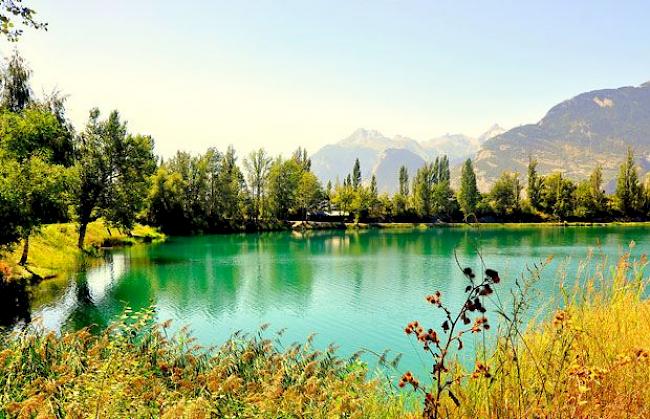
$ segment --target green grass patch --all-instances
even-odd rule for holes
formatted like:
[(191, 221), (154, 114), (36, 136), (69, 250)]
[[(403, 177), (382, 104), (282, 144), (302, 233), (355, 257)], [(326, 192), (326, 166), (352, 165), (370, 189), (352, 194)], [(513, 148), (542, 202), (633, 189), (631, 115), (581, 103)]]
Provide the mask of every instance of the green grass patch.
[(78, 226), (73, 223), (51, 224), (43, 226), (40, 230), (32, 235), (30, 239), (29, 255), (26, 268), (18, 266), (24, 243), (19, 243), (0, 255), (0, 261), (11, 267), (14, 277), (23, 278), (31, 277), (33, 273), (41, 277), (46, 278), (77, 269), (82, 256), (93, 255), (99, 255), (102, 248), (123, 246), (164, 240), (165, 236), (157, 230), (148, 226), (136, 225), (130, 236), (123, 232), (116, 229), (109, 229), (102, 220), (89, 223), (86, 236), (84, 252), (77, 248), (78, 232)]

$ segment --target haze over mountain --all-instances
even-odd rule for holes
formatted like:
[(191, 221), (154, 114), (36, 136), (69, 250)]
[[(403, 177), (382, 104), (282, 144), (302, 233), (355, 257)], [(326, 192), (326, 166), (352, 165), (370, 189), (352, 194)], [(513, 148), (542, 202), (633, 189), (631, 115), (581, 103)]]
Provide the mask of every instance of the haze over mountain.
[(334, 144), (324, 146), (311, 157), (313, 172), (324, 182), (331, 181), (335, 183), (337, 179), (341, 181), (351, 172), (355, 159), (359, 158), (363, 176), (367, 181), (373, 173), (377, 179), (378, 188), (380, 192), (393, 192), (397, 190), (399, 167), (404, 165), (408, 168), (411, 178), (419, 167), (438, 156), (447, 155), (452, 165), (474, 156), (482, 143), (493, 135), (503, 133), (503, 129), (496, 124), (476, 139), (462, 134), (447, 134), (422, 142), (400, 135), (390, 138), (375, 130), (363, 129), (358, 129), (349, 136)]
[(519, 172), (525, 178), (529, 155), (539, 160), (538, 171), (542, 173), (561, 171), (571, 178), (580, 179), (587, 177), (598, 163), (602, 166), (604, 179), (610, 190), (628, 146), (632, 146), (642, 173), (650, 169), (650, 82), (637, 87), (625, 87), (587, 92), (554, 106), (538, 123), (519, 126), (485, 141), (477, 155), (475, 163), (480, 187), (485, 191), (504, 170)]

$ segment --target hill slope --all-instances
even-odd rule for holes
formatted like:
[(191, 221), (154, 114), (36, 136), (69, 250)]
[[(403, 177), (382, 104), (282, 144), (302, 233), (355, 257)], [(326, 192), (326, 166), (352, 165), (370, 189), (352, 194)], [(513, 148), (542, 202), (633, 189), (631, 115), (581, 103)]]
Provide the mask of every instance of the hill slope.
[(602, 165), (605, 182), (610, 182), (615, 176), (628, 146), (633, 147), (643, 173), (649, 168), (650, 142), (650, 83), (641, 86), (599, 90), (584, 93), (553, 107), (539, 123), (520, 126), (487, 140), (482, 146), (476, 157), (477, 173), (482, 189), (486, 189), (504, 170), (517, 171), (525, 176), (529, 155), (539, 161), (538, 171), (542, 172), (561, 171), (571, 178), (580, 179), (587, 177), (598, 163)]

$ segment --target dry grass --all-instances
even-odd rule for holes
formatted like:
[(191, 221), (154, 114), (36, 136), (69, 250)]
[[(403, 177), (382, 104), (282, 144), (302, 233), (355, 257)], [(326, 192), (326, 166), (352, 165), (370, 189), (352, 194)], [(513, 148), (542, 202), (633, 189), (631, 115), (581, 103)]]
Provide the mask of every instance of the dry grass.
[(60, 417), (87, 418), (132, 417), (197, 418), (220, 417), (311, 418), (390, 418), (405, 417), (406, 413), (401, 397), (388, 395), (379, 381), (367, 380), (365, 366), (356, 360), (344, 361), (336, 357), (332, 350), (321, 352), (313, 350), (309, 342), (279, 351), (277, 343), (264, 337), (262, 332), (252, 337), (236, 336), (218, 349), (209, 351), (196, 346), (193, 339), (182, 333), (174, 337), (167, 337), (166, 326), (152, 324), (153, 312), (147, 312), (134, 315), (128, 314), (99, 336), (93, 336), (86, 331), (65, 334), (62, 338), (50, 333), (30, 332), (12, 335), (2, 341), (0, 359), (0, 417)]
[(567, 293), (562, 309), (557, 309), (551, 317), (522, 333), (509, 327), (508, 322), (500, 328), (497, 344), (483, 356), (491, 372), (491, 377), (465, 380), (452, 388), (459, 401), (459, 407), (449, 397), (443, 400), (440, 417), (476, 418), (481, 417), (527, 418), (532, 417), (557, 418), (568, 417), (595, 418), (650, 417), (650, 303), (643, 298), (647, 283), (642, 277), (647, 258), (631, 261), (629, 254), (622, 257), (615, 266), (607, 267), (606, 261), (590, 261), (588, 268), (593, 268), (586, 284)]

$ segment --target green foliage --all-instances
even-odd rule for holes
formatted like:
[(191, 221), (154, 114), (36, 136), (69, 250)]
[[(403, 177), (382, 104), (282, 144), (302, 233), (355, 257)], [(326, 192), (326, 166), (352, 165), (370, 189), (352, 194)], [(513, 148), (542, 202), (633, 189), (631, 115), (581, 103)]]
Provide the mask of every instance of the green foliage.
[(593, 218), (602, 215), (606, 210), (606, 197), (602, 187), (602, 170), (600, 166), (597, 166), (593, 173), (590, 175), (589, 179), (581, 181), (578, 185), (575, 191), (575, 215), (582, 218)]
[(477, 185), (476, 178), (471, 159), (467, 159), (462, 168), (460, 186), (457, 199), (461, 210), (463, 212), (465, 219), (476, 212), (476, 207), (481, 197)]
[(272, 160), (263, 148), (261, 148), (250, 153), (248, 157), (244, 161), (244, 165), (247, 175), (248, 184), (253, 201), (252, 214), (257, 222), (263, 214), (263, 203), (266, 196), (266, 191), (268, 180), (269, 170)]
[(529, 162), (527, 172), (528, 187), (527, 188), (527, 196), (530, 204), (534, 209), (538, 210), (542, 209), (541, 197), (543, 184), (543, 179), (538, 175), (537, 170), (537, 160), (529, 158)]
[(399, 194), (403, 196), (408, 196), (409, 194), (409, 177), (407, 168), (405, 166), (401, 166), (399, 172)]
[(357, 158), (355, 161), (353, 168), (352, 175), (351, 174), (353, 188), (356, 189), (361, 186), (362, 178), (359, 159)]
[(560, 219), (564, 219), (574, 211), (574, 204), (573, 195), (575, 188), (574, 184), (569, 180), (563, 177), (561, 172), (556, 172), (544, 178), (541, 201), (542, 208), (549, 214), (553, 215)]
[[(31, 100), (32, 94), (31, 88), (29, 84), (29, 80), (31, 76), (31, 71), (27, 66), (24, 60), (16, 50), (7, 64), (7, 65), (2, 71), (2, 94), (0, 100), (0, 108), (13, 112), (20, 112), (27, 107)], [(2, 19), (2, 15), (0, 15), (0, 22)]]
[(103, 215), (109, 224), (128, 229), (132, 228), (137, 212), (142, 208), (146, 194), (148, 178), (155, 169), (155, 159), (153, 153), (153, 141), (150, 137), (127, 135), (126, 123), (121, 122), (118, 111), (112, 111), (107, 120), (100, 120), (100, 111), (94, 108), (90, 113), (89, 120), (85, 129), (78, 139), (78, 169), (79, 177), (74, 199), (75, 207), (80, 225), (78, 248), (82, 248), (87, 224)]
[(616, 189), (614, 199), (616, 209), (625, 216), (631, 216), (637, 214), (642, 204), (641, 199), (642, 191), (639, 183), (637, 169), (634, 160), (634, 155), (632, 149), (628, 148), (626, 159), (620, 167), (619, 175), (617, 179)]
[(240, 223), (244, 216), (248, 193), (245, 189), (243, 175), (237, 166), (234, 149), (230, 147), (224, 155), (213, 148), (208, 150), (204, 155), (194, 156), (184, 152), (178, 152), (175, 157), (161, 164), (151, 179), (151, 187), (148, 198), (148, 220), (161, 227), (165, 232), (185, 234), (217, 230), (221, 228), (231, 228)]
[(303, 220), (307, 218), (308, 213), (319, 207), (323, 198), (323, 192), (318, 178), (311, 171), (303, 171), (297, 186), (296, 195), (296, 205), (303, 217)]
[(433, 163), (426, 164), (417, 171), (413, 184), (413, 203), (415, 211), (420, 217), (429, 218), (435, 215), (438, 216), (449, 217), (452, 213), (456, 205), (453, 192), (450, 187), (450, 174), (448, 158), (444, 155), (441, 159), (437, 158)]
[(504, 216), (516, 213), (520, 210), (520, 199), (521, 187), (518, 174), (516, 173), (512, 173), (504, 172), (497, 180), (493, 186), (489, 194), (495, 213), (500, 216)]
[(283, 160), (279, 156), (273, 163), (270, 170), (269, 181), (269, 203), (271, 211), (275, 218), (286, 221), (296, 207), (298, 186), (302, 177), (303, 167), (294, 159)]
[(39, 155), (44, 159), (56, 164), (71, 165), (73, 161), (73, 147), (72, 134), (66, 126), (48, 109), (41, 105), (36, 104), (30, 106), (20, 113), (4, 111), (0, 114), (0, 148), (17, 160), (22, 161), (33, 155)]

